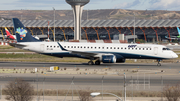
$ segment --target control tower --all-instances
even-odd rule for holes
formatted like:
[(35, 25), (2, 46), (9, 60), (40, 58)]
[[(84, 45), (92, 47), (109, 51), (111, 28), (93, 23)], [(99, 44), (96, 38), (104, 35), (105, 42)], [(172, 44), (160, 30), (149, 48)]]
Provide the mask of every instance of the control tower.
[(81, 21), (82, 13), (84, 5), (88, 3), (90, 0), (66, 0), (67, 3), (71, 5), (73, 10), (74, 16), (74, 40), (81, 40)]

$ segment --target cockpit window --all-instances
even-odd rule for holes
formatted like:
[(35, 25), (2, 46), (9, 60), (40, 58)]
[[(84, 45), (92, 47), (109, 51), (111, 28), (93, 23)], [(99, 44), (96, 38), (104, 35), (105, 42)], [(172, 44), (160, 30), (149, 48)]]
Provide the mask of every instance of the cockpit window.
[(168, 48), (164, 48), (161, 50), (171, 50)]

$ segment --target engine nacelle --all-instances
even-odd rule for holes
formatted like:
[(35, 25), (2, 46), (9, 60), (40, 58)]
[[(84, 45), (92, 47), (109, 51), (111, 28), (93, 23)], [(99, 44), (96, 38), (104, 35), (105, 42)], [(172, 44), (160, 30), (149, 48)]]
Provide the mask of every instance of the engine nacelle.
[(102, 55), (102, 62), (105, 63), (116, 63), (116, 56), (114, 55)]

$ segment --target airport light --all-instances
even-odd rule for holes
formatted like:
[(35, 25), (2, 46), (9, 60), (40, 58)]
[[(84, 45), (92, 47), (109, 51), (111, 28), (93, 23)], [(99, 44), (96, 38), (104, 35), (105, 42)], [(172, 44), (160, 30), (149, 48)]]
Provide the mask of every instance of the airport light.
[[(95, 97), (101, 94), (103, 94), (99, 92), (94, 92), (90, 94), (92, 97)], [(123, 101), (121, 98), (114, 94), (110, 93), (103, 93), (104, 94), (112, 95), (116, 97), (121, 101)]]
[(48, 22), (48, 42), (49, 40), (49, 20)]
[(126, 76), (124, 72), (124, 101), (126, 101)]
[(104, 75), (102, 78), (102, 101), (103, 99), (103, 83)]
[(151, 21), (152, 19), (152, 13), (151, 15)]
[(66, 0), (67, 3), (70, 4), (73, 10), (74, 16), (74, 40), (81, 40), (81, 20), (83, 8), (85, 4), (86, 4), (91, 0)]
[(135, 42), (135, 12), (134, 14), (134, 44)]
[(53, 6), (54, 14), (54, 43), (55, 41), (55, 8)]
[(44, 85), (45, 77), (43, 80), (43, 101), (44, 101)]
[(38, 74), (36, 74), (36, 78), (37, 82), (36, 80), (37, 84), (37, 101), (39, 101), (38, 94)]

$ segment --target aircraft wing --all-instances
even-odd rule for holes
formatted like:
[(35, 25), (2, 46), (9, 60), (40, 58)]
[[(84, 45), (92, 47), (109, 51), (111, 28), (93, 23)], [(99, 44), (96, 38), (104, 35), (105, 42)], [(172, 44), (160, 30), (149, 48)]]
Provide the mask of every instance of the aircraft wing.
[(75, 54), (87, 57), (94, 57), (99, 54), (97, 53), (86, 52), (78, 51), (68, 51), (72, 54)]
[(69, 51), (71, 54), (75, 54), (83, 56), (88, 58), (92, 58), (97, 57), (95, 56), (101, 53), (93, 53), (89, 52), (77, 51), (73, 51), (65, 49), (58, 43), (60, 42), (57, 42), (61, 49), (65, 51)]

